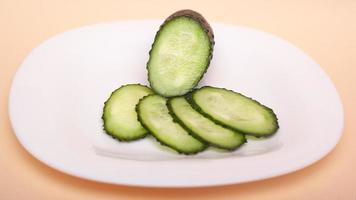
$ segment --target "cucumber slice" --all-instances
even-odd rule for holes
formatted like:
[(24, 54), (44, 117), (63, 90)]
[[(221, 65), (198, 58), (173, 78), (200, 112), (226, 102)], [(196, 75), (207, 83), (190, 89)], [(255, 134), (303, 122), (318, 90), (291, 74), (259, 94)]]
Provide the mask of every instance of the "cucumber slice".
[(209, 66), (212, 55), (214, 40), (212, 29), (203, 16), (196, 12), (191, 10), (181, 10), (168, 17), (162, 25), (156, 35), (150, 51), (150, 56), (147, 64), (148, 78), (151, 88), (157, 93), (166, 97), (183, 95), (192, 90), (198, 83)]
[(137, 112), (139, 120), (144, 127), (162, 144), (170, 147), (180, 153), (185, 154), (195, 154), (205, 149), (206, 145), (193, 137), (183, 128), (179, 124), (174, 122), (170, 114), (166, 105), (167, 100), (163, 97), (158, 95), (149, 95), (140, 100), (139, 104), (136, 107)]
[(258, 137), (268, 136), (273, 134), (279, 129), (278, 120), (273, 110), (246, 96), (226, 89), (207, 86), (194, 91), (192, 95), (191, 101), (197, 109), (201, 113), (218, 123), (244, 133)]
[(169, 100), (167, 105), (173, 118), (183, 127), (185, 128), (196, 137), (205, 141), (213, 146), (229, 150), (233, 150), (237, 148), (246, 142), (245, 136), (239, 132), (229, 129), (223, 127), (215, 123), (211, 120), (207, 118), (192, 108), (188, 101), (183, 97), (177, 97)]
[(128, 84), (130, 85), (125, 85), (114, 91), (106, 102), (104, 107), (103, 112), (102, 118), (104, 122), (104, 129), (106, 133), (117, 139), (121, 141), (129, 141), (136, 140), (142, 138), (147, 135), (147, 131), (140, 123), (137, 118), (137, 115), (135, 111), (135, 107), (141, 98), (145, 96), (153, 93), (151, 89), (145, 86), (137, 84)]

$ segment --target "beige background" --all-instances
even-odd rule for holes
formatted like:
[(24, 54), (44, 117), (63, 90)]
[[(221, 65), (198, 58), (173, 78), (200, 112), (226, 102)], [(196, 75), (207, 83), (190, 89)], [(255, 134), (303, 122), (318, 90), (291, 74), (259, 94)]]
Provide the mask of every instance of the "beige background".
[[(0, 163), (0, 199), (120, 199), (219, 199), (231, 199), (298, 200), (302, 199), (325, 200), (356, 200), (356, 68), (356, 0), (330, 1), (310, 1), (306, 0), (292, 1), (278, 1), (274, 0), (264, 1), (193, 1), (125, 1), (55, 0), (51, 1), (31, 0), (26, 1), (8, 0), (0, 0)], [(55, 34), (76, 27), (100, 22), (130, 19), (163, 18), (181, 8), (190, 8), (201, 12), (208, 20), (248, 26), (270, 32), (292, 42), (313, 57), (329, 75), (335, 84), (341, 96), (345, 112), (345, 127), (343, 137), (335, 149), (325, 158), (313, 165), (297, 172), (268, 180), (244, 184), (212, 188), (190, 189), (156, 189), (140, 188), (102, 184), (71, 177), (48, 167), (36, 160), (22, 148), (12, 132), (8, 117), (8, 94), (12, 79), (17, 68), (29, 52), (43, 41)]]

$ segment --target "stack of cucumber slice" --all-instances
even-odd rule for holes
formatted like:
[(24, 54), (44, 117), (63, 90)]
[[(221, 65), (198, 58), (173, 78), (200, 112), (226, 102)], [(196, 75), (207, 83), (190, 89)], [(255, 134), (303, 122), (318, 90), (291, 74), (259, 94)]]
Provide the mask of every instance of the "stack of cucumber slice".
[(274, 134), (279, 128), (277, 118), (273, 110), (250, 98), (230, 90), (208, 86), (197, 89), (195, 88), (207, 70), (212, 56), (214, 44), (213, 30), (203, 16), (193, 10), (181, 10), (169, 16), (161, 26), (157, 33), (151, 48), (149, 60), (147, 64), (148, 78), (151, 88), (138, 84), (131, 84), (125, 85), (114, 91), (106, 102), (103, 111), (104, 131), (120, 141), (133, 141), (144, 137), (149, 134), (156, 138), (158, 142), (173, 149), (182, 154), (195, 154), (202, 151), (210, 146), (228, 150), (235, 150), (246, 142), (245, 134), (260, 137), (266, 137)]

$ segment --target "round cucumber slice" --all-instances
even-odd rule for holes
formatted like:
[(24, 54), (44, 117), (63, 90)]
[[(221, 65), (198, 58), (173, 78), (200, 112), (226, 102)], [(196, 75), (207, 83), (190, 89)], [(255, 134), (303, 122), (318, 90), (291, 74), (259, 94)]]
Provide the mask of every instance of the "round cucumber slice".
[(210, 145), (229, 150), (233, 150), (239, 147), (246, 142), (245, 136), (239, 132), (229, 129), (217, 124), (213, 121), (196, 111), (192, 107), (187, 100), (183, 97), (176, 97), (169, 100), (167, 104), (171, 114), (176, 121), (192, 133), (192, 135), (210, 144)]
[(157, 95), (149, 95), (140, 100), (140, 101), (136, 108), (138, 114), (139, 120), (142, 124), (160, 143), (173, 149), (180, 153), (185, 154), (195, 154), (205, 149), (206, 145), (193, 137), (183, 128), (177, 123), (173, 121), (172, 117), (169, 113), (169, 111), (166, 105), (167, 99), (161, 96)]
[(218, 88), (207, 86), (194, 91), (192, 94), (191, 102), (197, 109), (201, 113), (218, 123), (244, 133), (258, 137), (270, 136), (276, 132), (279, 127), (277, 118), (273, 110), (263, 105), (257, 101), (236, 92), (222, 88)]
[(171, 15), (161, 26), (157, 33), (150, 52), (149, 60), (147, 64), (148, 76), (151, 88), (157, 93), (167, 97), (183, 95), (192, 90), (198, 83), (206, 71), (210, 63), (214, 44), (214, 39), (212, 29), (203, 16), (196, 12), (191, 10), (181, 10)]
[(114, 91), (106, 102), (104, 107), (103, 112), (102, 118), (104, 122), (104, 129), (106, 133), (117, 139), (121, 141), (129, 141), (136, 140), (142, 138), (147, 135), (147, 130), (141, 125), (137, 118), (135, 107), (141, 98), (145, 96), (153, 93), (151, 89), (145, 86), (137, 84), (128, 84), (130, 85), (125, 85)]

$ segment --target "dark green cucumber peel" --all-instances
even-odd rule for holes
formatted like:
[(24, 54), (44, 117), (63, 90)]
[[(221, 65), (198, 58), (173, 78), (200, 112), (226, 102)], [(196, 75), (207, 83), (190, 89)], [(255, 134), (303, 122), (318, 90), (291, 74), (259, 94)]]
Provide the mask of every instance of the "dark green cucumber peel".
[(129, 84), (123, 85), (118, 88), (111, 93), (109, 98), (104, 103), (102, 118), (103, 122), (103, 129), (105, 133), (114, 139), (115, 139), (122, 142), (129, 142), (138, 140), (143, 138), (147, 136), (148, 132), (147, 130), (146, 133), (141, 134), (135, 137), (125, 138), (127, 137), (122, 137), (117, 134), (115, 134), (113, 130), (110, 130), (110, 129), (105, 122), (107, 119), (105, 115), (105, 110), (109, 101), (113, 96), (116, 92), (126, 87), (131, 86), (140, 86), (150, 89), (149, 87), (136, 83), (138, 84)]
[[(265, 138), (273, 136), (277, 131), (279, 128), (278, 118), (272, 109), (262, 104), (256, 100), (253, 99), (235, 91), (226, 89), (227, 88), (218, 88), (210, 86), (204, 86), (202, 87), (194, 90), (186, 95), (185, 96), (186, 98), (193, 108), (199, 112), (206, 117), (218, 124), (226, 128), (240, 132), (247, 135), (253, 136), (257, 138)], [(209, 114), (207, 113), (195, 102), (194, 97), (194, 93), (201, 89), (205, 89), (203, 88), (209, 88), (220, 89), (237, 94), (249, 99), (250, 100), (260, 106), (270, 114), (273, 119), (274, 117), (274, 129), (272, 130), (267, 134), (263, 134), (263, 135), (245, 131), (227, 124), (219, 120), (218, 120)]]
[[(169, 112), (169, 113), (173, 118), (174, 121), (178, 123), (190, 134), (197, 139), (201, 141), (210, 145), (211, 146), (226, 150), (231, 151), (232, 151), (237, 149), (247, 142), (245, 135), (240, 133), (233, 129), (227, 128), (219, 124), (203, 115), (201, 115), (205, 117), (209, 120), (216, 125), (227, 129), (242, 137), (240, 142), (238, 145), (234, 146), (233, 147), (219, 144), (213, 141), (210, 141), (210, 142), (203, 138), (197, 133), (195, 132), (191, 129), (175, 114), (174, 109), (172, 106), (172, 102), (173, 98), (171, 98), (167, 101), (167, 105)], [(198, 112), (199, 111), (196, 111), (200, 114), (202, 114)], [(193, 109), (195, 108), (193, 107), (192, 107)]]
[[(151, 96), (156, 96), (155, 94), (151, 94), (142, 98), (136, 106), (136, 111), (138, 118), (138, 119), (142, 126), (148, 130), (148, 133), (154, 137), (158, 143), (165, 147), (168, 147), (173, 150), (179, 153), (180, 154), (188, 155), (192, 155), (196, 154), (205, 150), (208, 146), (206, 143), (199, 140), (198, 141), (202, 144), (201, 147), (202, 148), (196, 149), (198, 150), (188, 152), (182, 151), (178, 149), (174, 146), (160, 139), (160, 138), (155, 132), (150, 130), (149, 126), (146, 124), (144, 119), (142, 118), (140, 108), (140, 103), (144, 101), (145, 99), (150, 97)], [(177, 123), (173, 120), (172, 118), (172, 123)], [(197, 138), (192, 137), (195, 139)], [(180, 126), (179, 123), (178, 125)], [(185, 130), (183, 127), (182, 128)]]
[[(151, 46), (151, 48), (149, 52), (149, 59), (147, 63), (146, 67), (148, 74), (148, 79), (151, 87), (155, 92), (156, 93), (162, 95), (162, 96), (171, 97), (183, 95), (191, 91), (197, 86), (199, 82), (207, 71), (213, 56), (213, 51), (215, 42), (214, 39), (214, 35), (213, 31), (211, 27), (205, 18), (199, 13), (192, 10), (187, 9), (185, 10), (181, 10), (176, 12), (169, 16), (159, 28), (159, 29), (155, 36), (154, 41)], [(196, 79), (192, 84), (190, 88), (183, 92), (179, 92), (174, 94), (164, 94), (156, 89), (156, 85), (153, 83), (152, 78), (150, 71), (150, 64), (152, 59), (152, 55), (156, 42), (161, 35), (161, 33), (164, 28), (167, 24), (175, 19), (179, 18), (181, 17), (186, 17), (191, 19), (198, 23), (208, 36), (210, 45), (209, 46), (209, 56), (205, 59), (207, 59), (207, 62), (204, 71)]]

